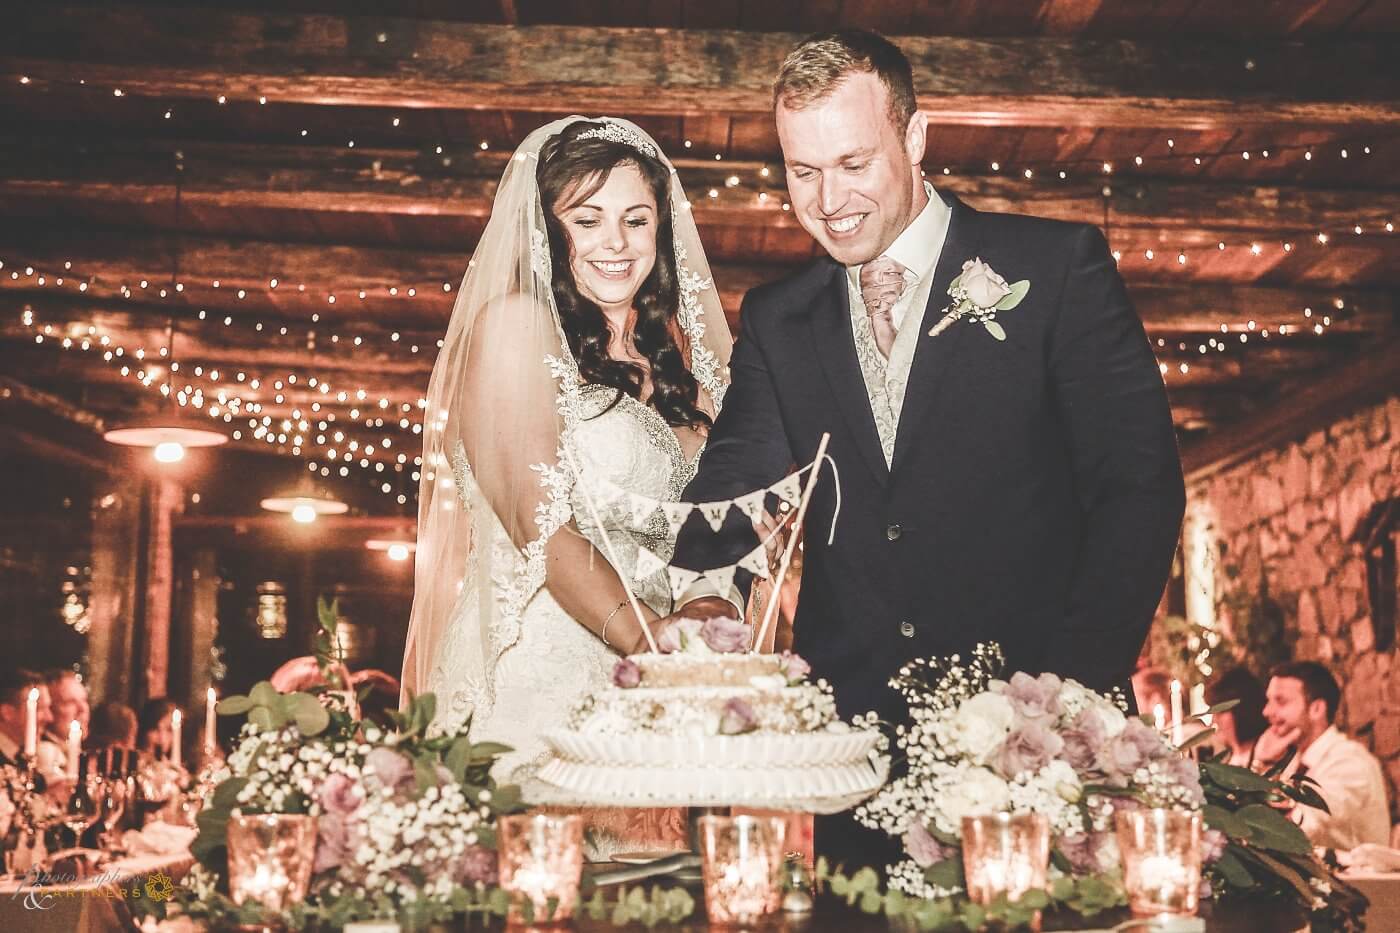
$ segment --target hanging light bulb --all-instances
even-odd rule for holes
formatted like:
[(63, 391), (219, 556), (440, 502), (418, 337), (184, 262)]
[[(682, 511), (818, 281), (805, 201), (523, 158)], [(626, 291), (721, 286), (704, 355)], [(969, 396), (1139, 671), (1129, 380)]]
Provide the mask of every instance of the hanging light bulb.
[(185, 447), (177, 441), (163, 441), (155, 446), (153, 450), (153, 456), (156, 461), (167, 464), (182, 461), (185, 456)]
[(261, 499), (260, 506), (265, 510), (289, 514), (294, 521), (303, 524), (313, 523), (320, 515), (343, 514), (349, 510), (348, 504), (327, 493), (317, 490), (311, 482), (309, 476), (304, 476), (299, 482), (296, 488), (287, 494)]

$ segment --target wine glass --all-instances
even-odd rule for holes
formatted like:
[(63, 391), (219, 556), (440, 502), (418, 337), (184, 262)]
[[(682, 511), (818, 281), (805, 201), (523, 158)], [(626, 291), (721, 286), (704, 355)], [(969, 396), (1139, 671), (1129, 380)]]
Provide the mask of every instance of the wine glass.
[(102, 793), (98, 799), (101, 809), (101, 821), (104, 828), (99, 836), (99, 847), (106, 851), (116, 852), (117, 846), (114, 840), (114, 831), (119, 824), (126, 810), (129, 788), (128, 783), (119, 776), (115, 777), (109, 776), (102, 784)]
[(90, 781), (77, 781), (58, 822), (72, 833), (74, 846), (81, 846), (83, 833), (96, 822), (99, 816), (99, 803), (89, 791)]

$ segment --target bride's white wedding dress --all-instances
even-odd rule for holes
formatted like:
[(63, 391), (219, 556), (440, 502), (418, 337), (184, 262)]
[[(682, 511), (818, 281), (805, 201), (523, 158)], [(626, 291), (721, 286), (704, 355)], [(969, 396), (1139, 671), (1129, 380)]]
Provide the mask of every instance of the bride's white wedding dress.
[[(471, 715), (470, 734), (474, 741), (490, 740), (510, 745), (514, 750), (502, 758), (495, 773), (498, 781), (519, 783), (529, 780), (549, 756), (541, 735), (564, 724), (571, 707), (583, 696), (608, 684), (618, 655), (562, 609), (539, 580), (531, 582), (533, 593), (520, 594), (518, 580), (508, 573), (486, 582), (476, 570), (483, 546), (495, 549), (495, 566), (509, 568), (514, 547), (500, 521), (492, 521), (490, 542), (474, 542), (465, 583), (440, 653), (430, 672), (427, 688), (439, 697), (438, 726), (453, 730)], [(665, 516), (657, 511), (640, 528), (634, 527), (625, 497), (603, 495), (604, 484), (656, 500), (676, 501), (695, 473), (701, 450), (687, 456), (675, 432), (654, 409), (609, 387), (585, 384), (577, 395), (582, 409), (568, 444), (581, 475), (569, 497), (575, 524), (602, 554), (612, 554), (621, 565), (615, 568), (643, 602), (662, 615), (671, 611), (670, 587), (664, 570), (633, 582), (639, 544), (668, 562), (674, 545)], [(518, 621), (494, 625), (490, 635), (499, 658), (485, 683), (472, 676), (471, 640), (480, 638), (477, 621), (483, 599), (507, 602), (525, 597)], [(470, 508), (482, 501), (472, 471), (460, 446), (453, 455), (455, 480), (462, 507)], [(584, 492), (591, 497), (606, 528), (597, 528)]]

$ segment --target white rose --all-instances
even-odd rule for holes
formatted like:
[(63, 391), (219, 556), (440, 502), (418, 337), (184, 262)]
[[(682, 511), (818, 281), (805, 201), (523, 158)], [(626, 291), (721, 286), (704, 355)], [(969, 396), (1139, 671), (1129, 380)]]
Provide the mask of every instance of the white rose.
[(1077, 803), (1082, 797), (1082, 782), (1072, 766), (1064, 761), (1057, 759), (1050, 762), (1042, 771), (1041, 775), (1046, 786), (1052, 789), (1055, 794), (1068, 803)]
[(1102, 721), (1104, 726), (1106, 737), (1110, 739), (1120, 734), (1125, 728), (1127, 720), (1125, 715), (1116, 705), (1106, 702), (1101, 702), (1096, 706), (1096, 710)]
[(1006, 783), (986, 768), (971, 767), (956, 773), (955, 779), (939, 792), (935, 802), (947, 822), (947, 828), (960, 833), (960, 821), (966, 816), (999, 812), (1007, 809), (1010, 802), (1010, 794)]
[(1010, 732), (1015, 716), (1013, 707), (1004, 696), (994, 693), (981, 693), (961, 703), (953, 717), (953, 733), (959, 750), (979, 764), (985, 763), (997, 750)]
[(961, 286), (973, 304), (981, 308), (991, 307), (1012, 291), (1003, 278), (978, 258), (965, 262), (961, 279)]

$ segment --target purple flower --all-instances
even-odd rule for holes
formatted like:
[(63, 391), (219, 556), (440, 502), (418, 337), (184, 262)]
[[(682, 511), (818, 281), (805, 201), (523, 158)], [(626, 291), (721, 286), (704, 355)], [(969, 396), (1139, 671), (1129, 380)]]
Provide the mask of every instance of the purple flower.
[(320, 803), (325, 812), (343, 816), (347, 816), (355, 812), (364, 800), (364, 793), (359, 783), (342, 773), (336, 773), (327, 778), (318, 794)]
[(1098, 759), (1099, 766), (1105, 773), (1107, 781), (1111, 786), (1127, 786), (1135, 772), (1153, 759), (1164, 744), (1161, 738), (1152, 728), (1136, 718), (1130, 718), (1122, 732), (1101, 749)]
[(1112, 836), (1109, 832), (1091, 831), (1077, 835), (1061, 837), (1058, 841), (1057, 848), (1071, 864), (1073, 875), (1097, 874), (1103, 870), (1099, 857), (1100, 850)]
[(494, 885), (498, 878), (498, 861), (496, 852), (481, 846), (469, 846), (458, 861), (455, 877), (458, 882), (465, 885), (472, 884)]
[(413, 764), (408, 758), (388, 748), (380, 747), (370, 751), (365, 760), (364, 769), (384, 787), (389, 788), (397, 792), (405, 790), (414, 783), (415, 777)]
[(1021, 774), (1036, 773), (1058, 755), (1064, 746), (1061, 737), (1037, 721), (1026, 721), (1010, 733), (995, 758), (995, 764), (999, 772), (1009, 780)]
[(1044, 673), (1035, 679), (1022, 671), (1013, 674), (1003, 691), (1003, 695), (1012, 703), (1019, 715), (1026, 719), (1048, 725), (1058, 718), (1062, 710), (1060, 695), (1063, 684), (1060, 678), (1050, 673)]
[(756, 715), (750, 705), (745, 701), (739, 698), (733, 698), (728, 701), (723, 708), (719, 728), (719, 735), (736, 735), (745, 733), (755, 730), (758, 724)]
[(784, 651), (779, 655), (781, 672), (791, 685), (806, 678), (811, 673), (811, 667), (803, 658), (789, 651)]
[(685, 650), (686, 645), (698, 636), (704, 624), (701, 620), (685, 617), (666, 627), (657, 639), (658, 647), (662, 653), (673, 653)]
[(1199, 767), (1193, 760), (1177, 754), (1173, 754), (1164, 761), (1164, 766), (1168, 776), (1180, 786), (1192, 804), (1199, 805), (1204, 802), (1204, 793), (1200, 783), (1200, 772)]
[(317, 837), (313, 873), (317, 874), (340, 866), (350, 854), (349, 833), (350, 826), (344, 817), (336, 813), (328, 812), (321, 815), (317, 820)]
[(641, 680), (641, 669), (636, 663), (626, 657), (618, 660), (613, 670), (612, 677), (613, 684), (621, 688), (629, 689), (637, 687)]
[(921, 822), (915, 822), (909, 827), (903, 838), (904, 846), (909, 856), (921, 867), (926, 868), (943, 861), (951, 856), (952, 850), (944, 846), (931, 834)]
[(699, 634), (707, 646), (716, 653), (735, 653), (747, 650), (751, 640), (751, 629), (740, 620), (725, 616), (717, 616), (706, 619)]
[(1211, 828), (1205, 828), (1202, 833), (1201, 852), (1203, 863), (1208, 864), (1214, 863), (1224, 854), (1228, 841), (1228, 837), (1218, 830)]
[(1062, 734), (1063, 744), (1062, 758), (1079, 772), (1086, 771), (1093, 767), (1106, 739), (1106, 731), (1102, 717), (1094, 708), (1086, 708), (1079, 713)]

